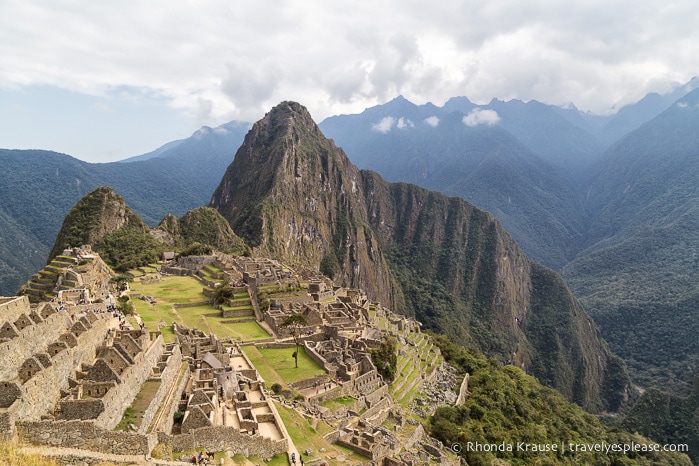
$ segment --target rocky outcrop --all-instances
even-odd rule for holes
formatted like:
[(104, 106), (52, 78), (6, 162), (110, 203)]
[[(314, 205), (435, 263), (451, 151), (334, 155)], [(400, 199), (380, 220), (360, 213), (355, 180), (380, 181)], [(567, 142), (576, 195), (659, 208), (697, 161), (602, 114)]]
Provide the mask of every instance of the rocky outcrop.
[(171, 214), (167, 215), (151, 233), (170, 246), (182, 249), (195, 243), (208, 245), (221, 252), (239, 255), (250, 252), (243, 239), (236, 235), (227, 221), (214, 209), (207, 207), (200, 207), (189, 211), (179, 219)]

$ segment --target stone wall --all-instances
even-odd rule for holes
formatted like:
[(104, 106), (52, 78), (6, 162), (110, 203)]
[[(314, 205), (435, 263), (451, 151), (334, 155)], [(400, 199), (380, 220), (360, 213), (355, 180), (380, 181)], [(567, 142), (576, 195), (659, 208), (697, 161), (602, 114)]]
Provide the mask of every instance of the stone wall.
[(338, 386), (334, 386), (333, 382), (333, 388), (327, 391), (320, 392), (316, 395), (309, 396), (309, 401), (314, 404), (321, 404), (328, 400), (333, 400), (342, 396), (353, 396), (351, 390), (346, 390), (342, 385)]
[(182, 360), (182, 356), (178, 345), (172, 346), (172, 352), (167, 359), (167, 364), (161, 373), (159, 378), (161, 383), (157, 391), (148, 407), (142, 417), (141, 423), (138, 432), (142, 434), (146, 434), (151, 423), (165, 397), (171, 388), (171, 384), (176, 382), (174, 379), (180, 371)]
[(30, 305), (29, 300), (27, 296), (18, 296), (14, 297), (0, 297), (0, 320), (6, 320), (14, 322), (23, 313), (29, 313)]
[(287, 439), (275, 440), (255, 435), (244, 434), (232, 427), (224, 426), (211, 426), (193, 430), (186, 434), (170, 435), (160, 432), (158, 436), (158, 441), (175, 451), (181, 451), (204, 448), (208, 451), (230, 451), (234, 453), (246, 453), (250, 455), (256, 455), (263, 459), (270, 458), (276, 454), (287, 453), (288, 445)]
[(12, 440), (14, 427), (13, 420), (10, 412), (5, 409), (0, 409), (0, 441), (6, 442)]
[[(365, 411), (361, 416), (362, 419), (370, 419), (375, 416), (385, 408), (391, 406), (391, 402), (389, 398), (382, 398), (380, 401), (370, 408)], [(377, 421), (372, 423), (379, 425), (385, 420), (385, 416), (380, 422)], [(386, 412), (386, 416), (389, 414)]]
[(180, 267), (172, 266), (164, 266), (160, 268), (162, 275), (185, 276), (194, 276), (195, 271), (188, 269)]
[(20, 421), (16, 423), (17, 436), (20, 441), (33, 444), (67, 448), (76, 448), (111, 454), (124, 455), (148, 455), (154, 445), (151, 445), (147, 436), (136, 433), (106, 430), (100, 427), (93, 421), (71, 420), (73, 421)]
[[(316, 363), (327, 370), (329, 369), (329, 364), (326, 359), (317, 352), (314, 344), (305, 344), (306, 354), (312, 358)], [(334, 370), (330, 377), (335, 377)]]
[(383, 398), (388, 397), (389, 393), (388, 386), (386, 385), (382, 385), (369, 394), (365, 395), (365, 399), (367, 403), (371, 406), (375, 405), (379, 401)]
[(381, 444), (372, 444), (367, 440), (350, 434), (342, 436), (337, 439), (336, 443), (352, 450), (363, 456), (371, 459), (375, 461), (384, 457), (391, 453), (388, 446)]
[(175, 395), (172, 399), (169, 407), (165, 407), (166, 411), (164, 421), (159, 427), (158, 425), (159, 431), (170, 434), (174, 424), (174, 415), (179, 408), (180, 394), (183, 393), (188, 383), (191, 374), (189, 366), (187, 365), (184, 373), (176, 390)]
[[(253, 315), (254, 311), (253, 309), (235, 309), (237, 310), (229, 309), (225, 309), (221, 311), (223, 318), (242, 317), (251, 316), (250, 320), (257, 320)], [(239, 320), (234, 322), (240, 322)]]
[(96, 420), (98, 426), (108, 429), (112, 429), (120, 422), (124, 411), (131, 403), (140, 390), (144, 382), (151, 376), (153, 367), (157, 366), (158, 361), (164, 350), (164, 346), (162, 335), (159, 335), (145, 352), (138, 354), (135, 359), (135, 364), (121, 374), (121, 383), (106, 394), (102, 399), (104, 401), (105, 409)]
[[(58, 312), (47, 316), (41, 323), (28, 325), (22, 329), (17, 328), (17, 336), (0, 344), (0, 380), (11, 380), (18, 376), (18, 369), (26, 359), (49, 344), (59, 339), (60, 335), (68, 330), (73, 324), (69, 316), (64, 312)], [(0, 321), (10, 322), (11, 317), (0, 315)], [(20, 314), (11, 321), (13, 322), (29, 312)], [(16, 305), (13, 310), (18, 311)]]
[(353, 387), (356, 392), (363, 395), (368, 394), (372, 392), (378, 387), (383, 384), (383, 380), (375, 369), (370, 371), (355, 378), (352, 382)]
[[(6, 409), (8, 422), (2, 431), (12, 433), (14, 422), (20, 419), (29, 421), (38, 420), (44, 415), (52, 413), (55, 406), (60, 399), (61, 391), (69, 388), (69, 378), (73, 377), (75, 368), (85, 363), (90, 363), (94, 359), (97, 347), (103, 342), (110, 319), (105, 314), (105, 318), (96, 319), (90, 327), (75, 339), (76, 345), (52, 355), (50, 360), (51, 364), (35, 373), (23, 383), (19, 384), (21, 395)], [(60, 313), (51, 315), (62, 315), (65, 319), (65, 314)], [(51, 321), (47, 319), (41, 325)], [(51, 334), (50, 330), (46, 329), (47, 333)], [(3, 361), (6, 355), (2, 353)], [(8, 389), (13, 389), (11, 383)], [(4, 385), (0, 385), (1, 390)]]
[(304, 389), (311, 388), (318, 385), (322, 386), (323, 384), (331, 382), (329, 377), (325, 374), (311, 378), (302, 380), (297, 382), (291, 383), (288, 385), (297, 390), (301, 390)]
[(186, 308), (203, 306), (207, 306), (211, 303), (208, 301), (200, 301), (202, 302), (188, 303), (174, 303), (173, 306), (177, 309), (182, 308)]
[(425, 433), (424, 429), (422, 425), (418, 423), (414, 431), (405, 441), (402, 447), (406, 450), (411, 448), (424, 437)]

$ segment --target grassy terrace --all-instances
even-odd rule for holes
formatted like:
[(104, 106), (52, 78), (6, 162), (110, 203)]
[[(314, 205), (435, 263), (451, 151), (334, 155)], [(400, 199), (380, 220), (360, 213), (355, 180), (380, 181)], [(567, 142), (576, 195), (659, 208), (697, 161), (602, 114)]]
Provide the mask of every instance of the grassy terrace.
[[(190, 328), (197, 328), (208, 333), (213, 333), (223, 339), (232, 338), (239, 341), (247, 341), (265, 339), (271, 336), (254, 321), (238, 321), (234, 319), (221, 317), (221, 312), (210, 305), (206, 304), (190, 307), (177, 307), (176, 304), (193, 304), (207, 302), (208, 298), (202, 293), (203, 286), (198, 280), (192, 277), (182, 277), (169, 276), (161, 278), (160, 283), (142, 284), (137, 280), (129, 284), (132, 292), (157, 298), (157, 304), (150, 304), (140, 299), (133, 299), (136, 310), (145, 324), (151, 329), (155, 329), (159, 326), (166, 325), (162, 330), (165, 342), (174, 342), (174, 335), (171, 328), (172, 322), (177, 322), (185, 325)], [(249, 309), (252, 309), (247, 293), (241, 293), (241, 297), (246, 296)]]
[(345, 407), (349, 406), (357, 400), (356, 398), (349, 396), (344, 396), (331, 400), (327, 400), (320, 405), (333, 411)]
[(275, 383), (284, 385), (313, 377), (324, 372), (323, 368), (307, 355), (303, 347), (299, 348), (298, 368), (295, 367), (294, 359), (292, 355), (296, 348), (258, 348), (254, 346), (244, 346), (242, 349), (265, 381), (268, 387)]
[(115, 430), (121, 430), (125, 431), (129, 430), (129, 425), (133, 424), (140, 428), (143, 415), (154, 397), (160, 385), (161, 381), (147, 381), (142, 385), (141, 389), (130, 406), (126, 409), (120, 422), (115, 428)]

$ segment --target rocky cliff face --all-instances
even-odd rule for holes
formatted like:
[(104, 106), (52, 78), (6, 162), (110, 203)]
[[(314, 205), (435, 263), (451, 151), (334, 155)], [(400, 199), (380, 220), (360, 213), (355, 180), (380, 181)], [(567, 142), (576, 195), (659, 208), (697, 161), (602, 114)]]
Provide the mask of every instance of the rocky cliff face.
[(622, 363), (610, 353), (594, 325), (556, 274), (528, 260), (494, 218), (459, 198), (452, 198), (411, 185), (389, 183), (373, 172), (356, 170), (341, 150), (323, 136), (303, 106), (285, 101), (254, 125), (211, 199), (211, 203), (254, 248), (254, 254), (273, 257), (291, 264), (318, 268), (343, 285), (362, 287), (374, 298), (405, 314), (414, 315), (432, 329), (446, 334), (453, 340), (527, 369), (590, 410), (616, 410), (623, 402), (629, 381)]
[(296, 103), (284, 102), (253, 126), (213, 195), (210, 205), (218, 210), (253, 249), (254, 255), (275, 258), (291, 265), (320, 269), (339, 283), (365, 289), (372, 298), (385, 302), (391, 301), (394, 290), (386, 261), (377, 246), (378, 241), (368, 222), (360, 172), (349, 161), (343, 152), (323, 136), (304, 107)]

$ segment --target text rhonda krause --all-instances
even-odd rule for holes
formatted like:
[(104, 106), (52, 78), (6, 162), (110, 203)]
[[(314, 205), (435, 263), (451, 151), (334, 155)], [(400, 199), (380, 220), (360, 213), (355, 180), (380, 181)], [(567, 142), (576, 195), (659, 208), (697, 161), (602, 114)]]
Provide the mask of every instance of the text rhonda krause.
[(654, 443), (608, 443), (604, 442), (598, 443), (526, 443), (526, 442), (490, 444), (477, 442), (467, 442), (465, 446), (465, 450), (471, 452), (510, 452), (514, 451), (521, 452), (597, 452), (608, 454), (613, 453), (620, 453), (627, 454), (633, 452), (658, 452), (663, 451), (668, 452), (688, 452), (688, 444), (672, 444), (662, 445)]

